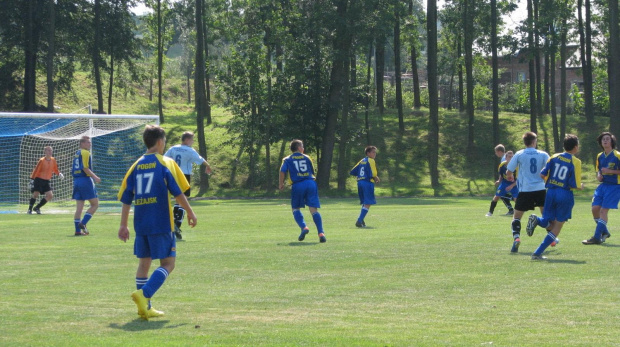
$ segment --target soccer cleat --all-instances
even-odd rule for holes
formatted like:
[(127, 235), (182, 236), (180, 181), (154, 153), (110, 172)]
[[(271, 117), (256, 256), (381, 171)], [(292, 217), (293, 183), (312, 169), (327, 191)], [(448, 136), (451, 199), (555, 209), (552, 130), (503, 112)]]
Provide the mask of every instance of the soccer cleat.
[(607, 232), (603, 232), (601, 240), (601, 242), (605, 242), (607, 238), (611, 237), (611, 234), (610, 233), (606, 231)]
[(534, 253), (533, 255), (532, 253), (531, 259), (534, 260), (545, 260), (548, 258), (542, 255), (539, 255)]
[(181, 230), (178, 226), (175, 225), (175, 228), (174, 233), (177, 239), (181, 240), (182, 239)]
[(141, 289), (133, 292), (131, 295), (132, 300), (136, 303), (138, 311), (138, 314), (143, 318), (147, 320), (148, 320), (149, 316), (148, 313), (148, 300), (145, 296), (144, 298), (143, 290)]
[(487, 217), (490, 217), (494, 215), (492, 214), (494, 213), (488, 212), (484, 215)]
[(520, 238), (516, 238), (513, 243), (513, 245), (511, 251), (513, 253), (517, 253), (520, 245)]
[(36, 206), (33, 210), (35, 213), (40, 215), (41, 213), (40, 208), (36, 208)]
[(321, 243), (325, 243), (326, 242), (326, 238), (324, 234), (325, 233), (321, 233), (317, 236), (319, 236), (319, 239)]
[(533, 214), (529, 216), (527, 226), (526, 224), (526, 229), (527, 235), (531, 237), (533, 235), (534, 231), (534, 230), (538, 224), (538, 219), (536, 215)]
[(355, 226), (359, 228), (361, 228), (365, 227), (365, 223), (363, 222), (356, 221)]
[(86, 225), (85, 225), (81, 223), (80, 224), (79, 222), (78, 227), (81, 229), (83, 234), (85, 235), (89, 235), (89, 231), (87, 230)]
[(309, 230), (306, 226), (305, 228), (303, 228), (298, 238), (298, 241), (303, 241), (305, 238), (306, 234), (310, 233), (309, 232)]
[(32, 210), (30, 209), (28, 209), (27, 214), (32, 214)]
[(164, 312), (163, 311), (159, 311), (151, 307), (146, 311), (146, 315), (148, 318), (152, 318), (164, 316)]
[(73, 235), (78, 236), (84, 236), (89, 235), (81, 231), (78, 232), (74, 232), (76, 233)]
[(504, 215), (506, 216), (510, 216), (514, 215), (514, 210), (510, 210)]
[(602, 241), (593, 237), (587, 240), (583, 240), (582, 243), (583, 244), (585, 245), (600, 244), (602, 243)]
[(560, 243), (560, 239), (558, 238), (556, 238), (551, 244), (551, 245), (549, 246), (554, 247), (558, 244)]

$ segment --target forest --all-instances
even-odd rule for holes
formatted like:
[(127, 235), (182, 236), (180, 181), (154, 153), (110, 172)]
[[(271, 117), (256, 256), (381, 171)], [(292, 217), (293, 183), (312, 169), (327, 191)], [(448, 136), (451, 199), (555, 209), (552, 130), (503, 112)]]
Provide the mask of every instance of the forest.
[[(195, 118), (200, 153), (206, 157), (205, 126), (211, 124), (211, 107), (224, 107), (233, 115), (227, 125), (239, 148), (250, 155), (250, 170), (260, 164), (268, 173), (277, 169), (270, 152), (271, 145), (294, 138), (302, 139), (318, 160), (318, 187), (329, 188), (333, 166), (346, 171), (347, 165), (339, 165), (354, 138), (369, 138), (369, 112), (384, 113), (386, 108), (395, 110), (401, 134), (411, 130), (405, 127), (405, 118), (413, 114), (428, 117), (426, 156), (433, 188), (439, 186), (438, 161), (441, 111), (454, 109), (467, 119), (467, 150), (474, 147), (478, 135), (474, 126), (477, 112), (492, 112), (492, 142), (499, 143), (500, 112), (518, 112), (529, 114), (529, 129), (537, 133), (540, 117), (551, 117), (553, 150), (560, 151), (566, 128), (566, 118), (569, 114), (581, 116), (587, 124), (594, 124), (596, 117), (607, 117), (610, 131), (620, 135), (620, 31), (617, 0), (520, 0), (445, 0), (439, 8), (437, 0), (291, 0), (75, 0), (0, 0), (0, 112), (55, 112), (55, 98), (73, 90), (77, 71), (87, 72), (97, 91), (96, 113), (113, 114), (114, 98), (145, 86), (156, 105), (161, 124), (166, 122), (164, 81), (171, 78), (184, 79), (184, 92), (194, 111), (186, 116)], [(506, 70), (499, 67), (509, 58), (525, 65), (524, 78), (503, 80)], [(528, 12), (517, 24), (506, 21), (520, 6)], [(337, 172), (338, 188), (345, 185), (346, 173)], [(143, 5), (149, 11), (136, 15), (132, 9)], [(578, 81), (566, 77), (569, 71), (576, 71)], [(207, 179), (201, 176), (201, 187)]]

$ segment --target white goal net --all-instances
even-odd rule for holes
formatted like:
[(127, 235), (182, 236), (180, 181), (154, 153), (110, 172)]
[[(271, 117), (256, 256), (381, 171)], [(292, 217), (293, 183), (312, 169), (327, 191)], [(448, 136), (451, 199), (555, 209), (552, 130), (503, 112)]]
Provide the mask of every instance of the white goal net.
[(71, 166), (74, 155), (79, 148), (79, 139), (86, 134), (92, 139), (92, 169), (101, 179), (101, 183), (97, 184), (99, 200), (114, 200), (126, 171), (145, 150), (142, 138), (142, 132), (145, 124), (158, 123), (158, 116), (128, 115), (104, 115), (25, 113), (0, 113), (0, 211), (15, 208), (24, 208), (18, 206), (28, 204), (31, 194), (29, 187), (30, 176), (40, 158), (44, 156), (44, 146), (51, 146), (59, 167), (59, 171), (65, 175), (64, 181), (54, 175), (51, 181), (54, 194), (54, 203), (71, 201), (73, 186), (73, 180), (71, 174)]

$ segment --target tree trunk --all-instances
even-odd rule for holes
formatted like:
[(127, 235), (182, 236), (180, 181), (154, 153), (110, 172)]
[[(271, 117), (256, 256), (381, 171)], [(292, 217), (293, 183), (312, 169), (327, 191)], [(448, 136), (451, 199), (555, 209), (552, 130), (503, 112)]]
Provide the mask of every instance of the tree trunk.
[(112, 51), (110, 59), (110, 69), (109, 78), (108, 97), (108, 114), (112, 114), (112, 100), (113, 94), (114, 72), (114, 49), (112, 46), (111, 51)]
[[(417, 60), (418, 53), (417, 55), (416, 41), (413, 35), (410, 43), (411, 49), (411, 55), (412, 75), (413, 83), (414, 105), (414, 109), (419, 110), (421, 107), (420, 89)], [(408, 1), (409, 7), (409, 16), (413, 18), (413, 1)]]
[(474, 89), (473, 66), (473, 43), (474, 39), (473, 26), (473, 0), (465, 0), (464, 4), (464, 35), (466, 79), (467, 101), (466, 111), (468, 118), (468, 134), (467, 153), (472, 155), (474, 147)]
[(542, 95), (541, 72), (540, 42), (539, 33), (538, 15), (539, 11), (538, 8), (539, 0), (533, 0), (534, 22), (533, 21), (534, 43), (534, 51), (535, 71), (536, 97), (536, 101), (537, 115), (540, 116), (542, 115)]
[(100, 52), (102, 44), (101, 39), (102, 34), (101, 29), (101, 0), (95, 0), (94, 10), (95, 14), (94, 18), (95, 22), (94, 38), (93, 57), (93, 67), (94, 71), (96, 88), (97, 92), (97, 103), (98, 101), (97, 113), (101, 114), (105, 113), (104, 110), (102, 83), (101, 72), (100, 74), (101, 65), (100, 67), (101, 57)]
[(47, 57), (47, 90), (48, 94), (47, 99), (47, 109), (49, 113), (54, 113), (54, 82), (53, 78), (54, 74), (54, 64), (55, 46), (54, 48), (55, 40), (55, 0), (49, 0), (49, 20), (50, 18), (49, 26), (49, 30), (48, 43), (49, 45)]
[(583, 4), (583, 0), (578, 0), (578, 28), (580, 40), (580, 59), (582, 67), (583, 83), (584, 113), (588, 124), (593, 124), (593, 110), (592, 87), (592, 83), (591, 64), (590, 60), (591, 56), (591, 47), (590, 8), (590, 4), (589, 0), (585, 0), (585, 23), (584, 23), (582, 11)]
[(610, 99), (610, 131), (614, 134), (620, 134), (620, 96), (620, 69), (620, 24), (618, 1), (610, 1), (609, 6), (610, 41), (608, 56), (608, 77), (609, 84), (608, 84)]
[(32, 112), (36, 111), (36, 66), (39, 37), (39, 32), (37, 16), (37, 3), (34, 1), (28, 1), (27, 9), (24, 15), (25, 37), (25, 52), (24, 56), (25, 60), (24, 81), (24, 86), (23, 109), (26, 112)]
[(333, 43), (334, 53), (334, 60), (331, 71), (330, 80), (330, 86), (328, 100), (328, 107), (321, 151), (322, 155), (319, 163), (317, 179), (319, 187), (325, 189), (329, 188), (329, 181), (335, 143), (335, 135), (339, 110), (341, 110), (341, 94), (344, 83), (344, 79), (348, 79), (345, 61), (349, 59), (349, 52), (352, 38), (347, 27), (347, 0), (339, 0), (337, 3), (337, 11), (339, 22), (336, 29), (335, 38)]
[(538, 111), (536, 99), (536, 83), (535, 60), (535, 53), (533, 21), (534, 21), (533, 12), (532, 0), (527, 0), (527, 10), (528, 14), (527, 23), (528, 40), (529, 78), (529, 89), (530, 111), (530, 131), (537, 133), (537, 117)]
[[(205, 65), (203, 43), (204, 45), (203, 20), (203, 2), (199, 0), (196, 3), (195, 15), (197, 40), (196, 38), (196, 48), (194, 86), (195, 97), (194, 98), (196, 114), (197, 128), (199, 147), (199, 153), (203, 158), (207, 159), (207, 150), (204, 129), (204, 115), (206, 112), (206, 99), (204, 79), (204, 67)], [(209, 187), (208, 177), (204, 172), (204, 170), (200, 170), (200, 184), (199, 195), (203, 195)]]
[(273, 111), (272, 92), (272, 71), (271, 60), (273, 52), (271, 44), (266, 44), (267, 52), (265, 62), (267, 89), (267, 109), (264, 113), (265, 134), (264, 138), (265, 154), (265, 171), (267, 174), (267, 178), (264, 187), (268, 190), (272, 190), (275, 180), (269, 179), (272, 175), (270, 146), (271, 144), (271, 115)]
[(562, 25), (560, 37), (560, 41), (561, 45), (560, 50), (560, 62), (561, 66), (560, 73), (561, 73), (560, 78), (560, 87), (561, 91), (560, 98), (561, 107), (559, 136), (560, 140), (564, 138), (566, 131), (567, 100), (567, 93), (568, 95), (567, 86), (566, 72), (567, 56), (566, 48), (567, 40), (567, 19), (565, 16), (562, 21)]
[(384, 111), (384, 89), (383, 87), (385, 71), (385, 37), (383, 33), (380, 33), (376, 39), (377, 43), (375, 51), (375, 64), (376, 96), (376, 105), (379, 109), (379, 113), (382, 115)]
[(398, 6), (395, 6), (395, 14), (394, 37), (394, 53), (395, 75), (395, 79), (396, 105), (398, 114), (399, 124), (399, 129), (402, 134), (405, 129), (404, 123), (402, 95), (401, 65), (401, 60), (400, 53), (401, 49), (400, 36), (400, 15), (398, 11)]
[(370, 99), (371, 73), (373, 46), (371, 42), (369, 50), (367, 68), (366, 88), (365, 107), (365, 123), (366, 137), (367, 145), (371, 144), (370, 128), (369, 123), (369, 115)]
[[(499, 134), (499, 88), (498, 65), (497, 42), (497, 0), (491, 0), (491, 38), (492, 60), (492, 112), (493, 116), (492, 122), (493, 144), (495, 145), (500, 143)], [(496, 166), (499, 165), (499, 157), (496, 161)]]
[(550, 93), (549, 97), (550, 101), (550, 112), (552, 120), (554, 144), (554, 149), (556, 153), (561, 152), (562, 150), (562, 146), (560, 142), (559, 131), (556, 107), (556, 63), (557, 41), (556, 34), (554, 26), (551, 26), (551, 36), (553, 39), (553, 43), (550, 48), (550, 54), (548, 55), (550, 60), (550, 68), (549, 66), (550, 74)]
[(458, 71), (458, 94), (459, 112), (465, 112), (464, 89), (463, 66), (461, 61), (462, 51), (462, 38), (458, 39), (457, 49)]
[(427, 0), (427, 39), (428, 43), (427, 56), (428, 82), (429, 106), (428, 152), (429, 168), (431, 179), (431, 184), (434, 190), (434, 195), (438, 197), (440, 188), (438, 167), (439, 149), (438, 96), (437, 56), (437, 0)]
[(191, 87), (190, 83), (191, 77), (191, 64), (189, 64), (187, 65), (186, 74), (187, 92), (187, 103), (190, 104), (191, 104)]
[[(205, 69), (205, 79), (206, 101), (206, 112), (205, 116), (207, 121), (207, 125), (212, 124), (211, 109), (210, 79), (209, 59), (208, 38), (208, 28), (206, 24), (206, 20), (204, 17), (206, 11), (203, 11), (203, 23), (204, 29), (203, 27), (204, 37), (204, 43), (205, 57), (204, 55), (205, 63), (204, 67)], [(206, 2), (203, 2), (203, 9), (206, 9)]]
[[(343, 82), (342, 103), (342, 112), (340, 126), (340, 139), (338, 151), (338, 166), (337, 189), (340, 191), (346, 191), (346, 181), (349, 175), (349, 164), (347, 160), (347, 151), (349, 138), (348, 119), (350, 107), (350, 88), (351, 84), (349, 78), (345, 78)], [(344, 70), (348, 72), (352, 75), (351, 71), (351, 59), (346, 59), (344, 62)]]
[(160, 124), (164, 123), (163, 104), (163, 65), (163, 48), (162, 25), (162, 19), (161, 0), (157, 0), (157, 45), (158, 85), (158, 104), (159, 118)]

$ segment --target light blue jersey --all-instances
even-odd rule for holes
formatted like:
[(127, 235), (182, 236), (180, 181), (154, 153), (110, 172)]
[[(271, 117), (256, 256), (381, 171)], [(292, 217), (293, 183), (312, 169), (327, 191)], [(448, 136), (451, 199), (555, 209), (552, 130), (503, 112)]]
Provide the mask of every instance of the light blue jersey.
[(173, 159), (181, 169), (185, 175), (192, 175), (192, 164), (200, 165), (205, 162), (205, 159), (200, 156), (192, 147), (185, 145), (181, 144), (170, 147), (165, 154), (165, 156)]
[(515, 153), (512, 159), (507, 165), (507, 169), (513, 173), (518, 170), (519, 174), (519, 178), (517, 181), (519, 192), (531, 192), (545, 190), (545, 182), (540, 175), (540, 172), (546, 164), (549, 159), (549, 156), (546, 152), (538, 150), (534, 148), (526, 148)]

